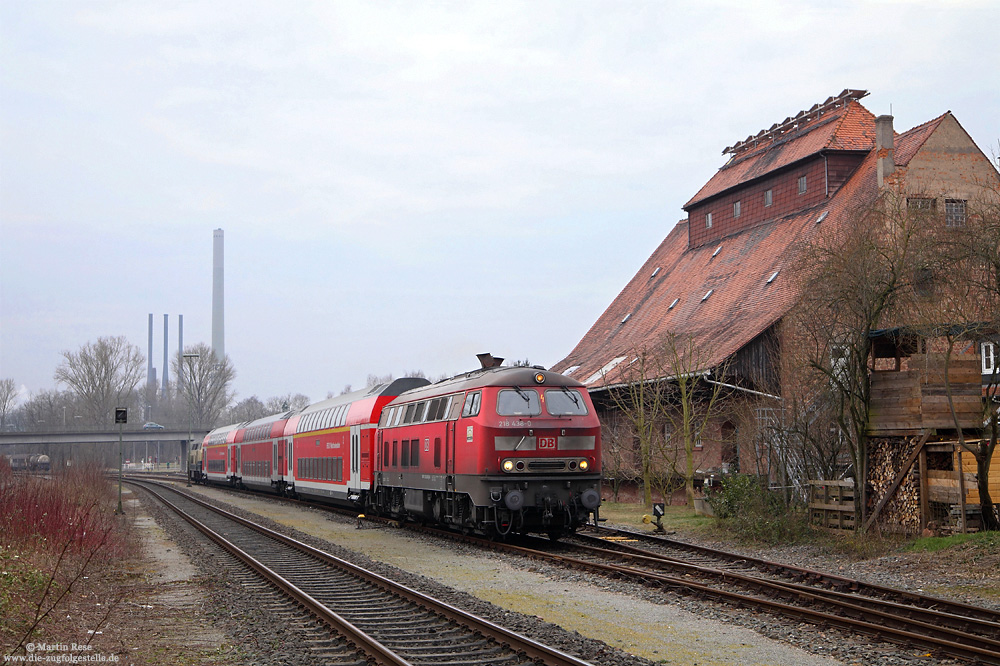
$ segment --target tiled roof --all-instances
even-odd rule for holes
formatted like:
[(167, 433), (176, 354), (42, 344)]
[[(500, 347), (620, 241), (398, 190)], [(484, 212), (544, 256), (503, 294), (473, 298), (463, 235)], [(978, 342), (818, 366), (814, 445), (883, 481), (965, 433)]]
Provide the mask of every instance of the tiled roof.
[(894, 135), (894, 163), (898, 166), (906, 167), (912, 158), (927, 139), (951, 112), (947, 112), (940, 116), (915, 127), (902, 134)]
[[(679, 222), (572, 351), (551, 369), (562, 373), (575, 366), (571, 376), (593, 388), (621, 383), (623, 370), (639, 348), (654, 344), (669, 332), (690, 340), (698, 352), (701, 371), (716, 367), (788, 314), (798, 295), (794, 280), (794, 264), (801, 246), (846, 224), (855, 208), (871, 205), (878, 193), (875, 150), (871, 150), (856, 171), (832, 197), (815, 206), (751, 228), (710, 244), (689, 249), (687, 220)], [(895, 137), (897, 162), (907, 163), (938, 125), (943, 116)], [(857, 126), (841, 135), (841, 145), (856, 145), (874, 131), (874, 117), (864, 109), (847, 111), (828, 124), (842, 126), (868, 117), (871, 128)], [(834, 127), (820, 130), (824, 146), (839, 136)], [(601, 372), (623, 356), (620, 367)]]
[(844, 105), (800, 126), (795, 130), (764, 141), (757, 147), (737, 155), (719, 170), (683, 208), (687, 209), (698, 203), (749, 181), (759, 178), (821, 152), (829, 150), (854, 151), (868, 151), (874, 147), (875, 137), (874, 116), (857, 101), (851, 100)]

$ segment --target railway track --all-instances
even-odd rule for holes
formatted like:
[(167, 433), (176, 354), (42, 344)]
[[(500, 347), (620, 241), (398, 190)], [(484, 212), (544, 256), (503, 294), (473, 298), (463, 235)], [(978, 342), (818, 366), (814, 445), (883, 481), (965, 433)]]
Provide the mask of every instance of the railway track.
[[(280, 590), (282, 612), (293, 625), (318, 620), (336, 635), (311, 637), (311, 641), (324, 651), (324, 658), (336, 663), (417, 664), (456, 666), (464, 664), (586, 666), (587, 662), (541, 644), (291, 538), (210, 505), (179, 490), (146, 481), (129, 480), (151, 494), (244, 564), (260, 580), (266, 580), (270, 587), (263, 597), (271, 597)], [(310, 618), (293, 617), (297, 608), (305, 609)], [(259, 582), (253, 588), (261, 595)]]
[[(546, 539), (524, 539), (516, 544), (491, 541), (448, 531), (408, 524), (411, 528), (470, 543), (483, 548), (512, 553), (558, 565), (667, 589), (679, 594), (711, 599), (725, 605), (756, 609), (798, 621), (841, 630), (907, 646), (920, 647), (932, 653), (976, 663), (1000, 665), (1000, 612), (976, 606), (867, 583), (831, 574), (730, 553), (649, 534), (602, 527), (582, 532), (556, 546)], [(305, 503), (347, 515), (345, 510)]]
[[(595, 531), (602, 536), (580, 535), (555, 548), (547, 540), (525, 540), (515, 545), (470, 539), (481, 546), (510, 552), (575, 569), (623, 579), (741, 607), (757, 609), (799, 621), (842, 630), (908, 646), (919, 646), (936, 654), (983, 664), (1000, 664), (1000, 613), (987, 609), (897, 590), (803, 569), (675, 542), (673, 556), (620, 541), (639, 535), (602, 528)], [(689, 555), (688, 560), (677, 557), (677, 552)], [(794, 579), (812, 581), (807, 584)]]

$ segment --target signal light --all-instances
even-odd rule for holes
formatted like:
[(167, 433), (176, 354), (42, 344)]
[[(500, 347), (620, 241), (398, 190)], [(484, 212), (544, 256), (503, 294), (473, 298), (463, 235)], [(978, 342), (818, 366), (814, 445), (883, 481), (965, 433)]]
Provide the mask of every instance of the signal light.
[(545, 377), (543, 373), (539, 372), (534, 374), (534, 381), (538, 384), (543, 384), (545, 380)]

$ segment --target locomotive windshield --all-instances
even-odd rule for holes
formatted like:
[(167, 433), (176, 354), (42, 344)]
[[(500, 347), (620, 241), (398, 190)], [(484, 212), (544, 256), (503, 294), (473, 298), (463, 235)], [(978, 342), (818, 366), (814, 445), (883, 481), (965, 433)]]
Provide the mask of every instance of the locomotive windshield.
[(579, 391), (563, 388), (558, 389), (550, 389), (545, 392), (545, 397), (546, 409), (551, 416), (583, 415), (587, 414), (587, 408)]
[(497, 404), (497, 414), (503, 416), (535, 416), (541, 413), (540, 401), (537, 391), (531, 388), (527, 390), (517, 388), (510, 390), (502, 390), (498, 393)]

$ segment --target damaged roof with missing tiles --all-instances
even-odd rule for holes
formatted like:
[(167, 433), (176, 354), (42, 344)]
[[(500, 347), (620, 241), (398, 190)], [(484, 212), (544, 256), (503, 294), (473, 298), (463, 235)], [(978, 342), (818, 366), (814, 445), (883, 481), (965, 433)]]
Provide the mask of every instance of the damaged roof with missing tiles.
[[(668, 332), (689, 340), (698, 354), (699, 371), (715, 368), (788, 314), (798, 296), (794, 266), (802, 247), (848, 223), (854, 210), (868, 206), (878, 197), (876, 151), (871, 148), (858, 169), (834, 195), (818, 204), (726, 237), (721, 241), (691, 248), (688, 244), (688, 220), (681, 220), (671, 231), (567, 357), (552, 367), (557, 372), (568, 372), (592, 389), (623, 382), (627, 366), (638, 350), (652, 346)], [(940, 117), (896, 136), (896, 151), (907, 162), (936, 128)], [(871, 125), (850, 131), (854, 137), (874, 136), (874, 117), (866, 110), (847, 109), (829, 123), (836, 126), (855, 121)], [(813, 145), (828, 145), (838, 133), (832, 128), (822, 130), (823, 140)]]

